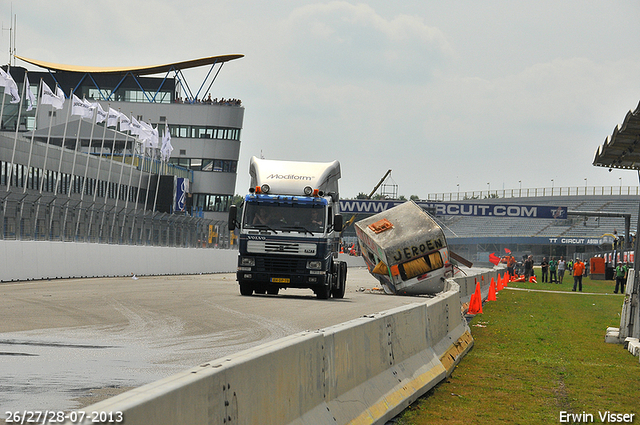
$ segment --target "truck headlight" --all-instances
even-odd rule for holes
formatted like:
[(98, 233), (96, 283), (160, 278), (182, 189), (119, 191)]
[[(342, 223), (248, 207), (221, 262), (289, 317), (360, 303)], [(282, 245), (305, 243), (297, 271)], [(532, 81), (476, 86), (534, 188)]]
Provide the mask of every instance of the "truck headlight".
[(240, 264), (242, 266), (247, 266), (251, 267), (255, 266), (255, 258), (253, 257), (241, 257)]
[(307, 267), (308, 269), (321, 270), (322, 268), (322, 261), (308, 261), (307, 263)]

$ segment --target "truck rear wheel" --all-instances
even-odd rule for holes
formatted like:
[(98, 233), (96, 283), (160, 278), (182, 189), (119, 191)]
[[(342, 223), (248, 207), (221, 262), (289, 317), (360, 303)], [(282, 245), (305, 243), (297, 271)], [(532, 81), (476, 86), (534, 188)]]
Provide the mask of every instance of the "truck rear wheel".
[(239, 282), (240, 290), (241, 295), (246, 296), (251, 296), (253, 293), (253, 285), (250, 284), (245, 282)]

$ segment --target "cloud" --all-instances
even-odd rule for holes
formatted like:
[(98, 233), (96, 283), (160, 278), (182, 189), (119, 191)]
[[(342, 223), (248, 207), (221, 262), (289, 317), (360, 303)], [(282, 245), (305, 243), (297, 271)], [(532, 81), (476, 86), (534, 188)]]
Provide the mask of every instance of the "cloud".
[(334, 1), (324, 4), (313, 4), (294, 9), (282, 24), (282, 36), (291, 55), (303, 72), (326, 79), (346, 78), (351, 81), (394, 79), (399, 82), (419, 83), (430, 79), (434, 68), (442, 61), (453, 55), (453, 51), (441, 30), (426, 25), (422, 17), (401, 14), (389, 19), (384, 18), (368, 5), (362, 4), (353, 5), (342, 1)]

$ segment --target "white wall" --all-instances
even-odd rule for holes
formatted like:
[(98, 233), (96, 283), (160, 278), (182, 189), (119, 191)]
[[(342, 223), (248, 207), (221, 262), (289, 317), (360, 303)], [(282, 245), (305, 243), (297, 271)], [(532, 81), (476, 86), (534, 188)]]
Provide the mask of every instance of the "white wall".
[(33, 241), (17, 241), (1, 240), (0, 245), (0, 281), (8, 281), (63, 278), (98, 277), (140, 275), (162, 275), (230, 272), (236, 271), (238, 251), (234, 250), (183, 248), (63, 242)]

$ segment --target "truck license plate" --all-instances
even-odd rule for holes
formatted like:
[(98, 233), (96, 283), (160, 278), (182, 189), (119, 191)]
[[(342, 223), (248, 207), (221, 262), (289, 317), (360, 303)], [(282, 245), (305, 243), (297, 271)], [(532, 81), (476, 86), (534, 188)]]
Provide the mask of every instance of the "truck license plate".
[(288, 278), (272, 278), (269, 280), (273, 283), (290, 283), (290, 279)]

